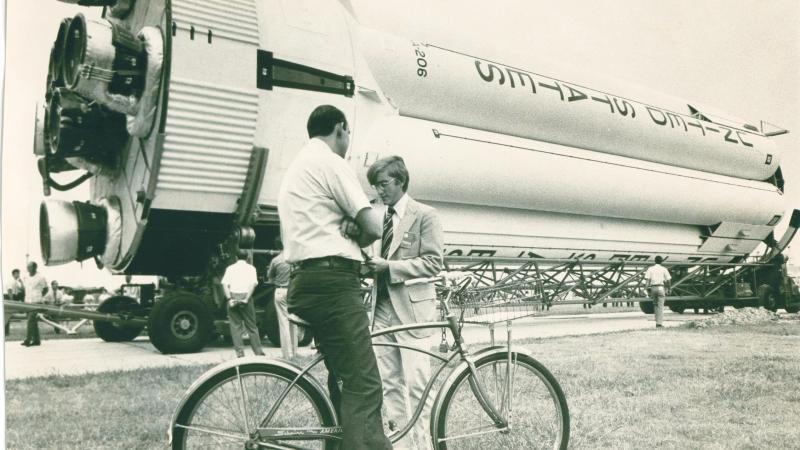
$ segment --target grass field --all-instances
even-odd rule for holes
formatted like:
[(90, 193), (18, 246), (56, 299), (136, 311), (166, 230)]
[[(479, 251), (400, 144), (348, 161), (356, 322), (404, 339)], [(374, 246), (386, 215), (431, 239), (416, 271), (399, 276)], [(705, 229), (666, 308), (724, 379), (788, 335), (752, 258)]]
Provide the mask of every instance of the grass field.
[[(722, 326), (703, 329), (677, 328), (525, 341), (521, 343), (552, 371), (565, 389), (572, 418), (571, 449), (797, 449), (800, 438), (800, 389), (796, 388), (800, 371), (800, 319), (762, 324)], [(166, 447), (166, 430), (173, 410), (185, 389), (208, 367), (145, 370), (78, 377), (49, 377), (6, 383), (6, 436), (8, 449), (73, 449), (106, 448), (145, 449)]]

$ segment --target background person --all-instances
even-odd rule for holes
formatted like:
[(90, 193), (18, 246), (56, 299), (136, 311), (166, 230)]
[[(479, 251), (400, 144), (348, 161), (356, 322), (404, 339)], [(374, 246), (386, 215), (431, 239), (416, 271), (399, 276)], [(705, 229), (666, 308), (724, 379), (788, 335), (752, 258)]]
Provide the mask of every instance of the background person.
[[(409, 174), (402, 158), (394, 156), (378, 160), (368, 169), (367, 178), (378, 194), (383, 203), (377, 210), (384, 214), (383, 238), (372, 246), (375, 256), (366, 263), (376, 273), (377, 297), (374, 306), (373, 322), (376, 329), (436, 320), (435, 288), (432, 283), (409, 286), (404, 285), (405, 280), (434, 276), (442, 270), (443, 231), (435, 209), (414, 200), (407, 194)], [(390, 427), (395, 429), (408, 423), (421, 399), (430, 375), (430, 360), (420, 353), (391, 346), (376, 346), (376, 352), (383, 383), (384, 395)], [(428, 415), (434, 398), (428, 394), (425, 407), (410, 433), (396, 443), (397, 448), (424, 450), (431, 449)], [(433, 328), (400, 332), (375, 338), (376, 342), (391, 342), (426, 348), (425, 339), (433, 333)]]
[[(44, 276), (37, 272), (38, 266), (36, 262), (29, 262), (27, 265), (28, 276), (23, 281), (25, 288), (25, 303), (36, 304), (40, 304), (44, 302), (44, 297), (48, 291), (48, 285)], [(24, 346), (37, 346), (41, 344), (40, 335), (38, 325), (38, 311), (31, 311), (27, 313), (27, 322), (26, 339), (20, 344)]]
[[(287, 263), (283, 251), (271, 259), (267, 272), (267, 278), (275, 287), (274, 302), (278, 320), (281, 350), (284, 359), (291, 359), (297, 354), (297, 326), (290, 322), (288, 315), (287, 297), (290, 278), (291, 266)], [(275, 240), (276, 248), (282, 250), (283, 246), (280, 237)]]
[[(64, 290), (60, 288), (58, 281), (54, 280), (50, 284), (50, 288), (43, 300), (45, 304), (57, 306), (63, 306), (68, 304), (73, 300), (72, 296), (64, 292)], [(54, 326), (53, 328), (55, 333), (59, 334), (62, 330)], [(67, 325), (69, 321), (59, 321), (60, 324)], [(48, 317), (51, 321), (55, 319)]]
[(244, 357), (242, 332), (247, 330), (251, 347), (255, 355), (263, 356), (259, 331), (256, 325), (254, 303), (252, 295), (258, 283), (256, 269), (246, 261), (247, 256), (245, 252), (239, 251), (238, 260), (227, 268), (221, 282), (227, 301), (227, 311), (234, 348), (237, 357)]
[(57, 306), (61, 306), (69, 303), (73, 298), (71, 295), (65, 293), (56, 280), (53, 280), (50, 284), (50, 288), (46, 294), (43, 299), (44, 303), (53, 305)]
[[(350, 140), (350, 133), (344, 113), (331, 105), (322, 105), (312, 112), (307, 123), (309, 141), (298, 153), (285, 174), (278, 196), (278, 207), (286, 261), (293, 265), (288, 296), (288, 310), (310, 323), (310, 327), (329, 372), (329, 389), (343, 427), (342, 450), (373, 450), (392, 449), (391, 444), (384, 434), (381, 415), (382, 395), (381, 379), (371, 341), (367, 312), (363, 304), (360, 288), (359, 271), (362, 259), (361, 248), (373, 242), (381, 236), (380, 218), (373, 210), (352, 169), (344, 159)], [(349, 217), (359, 225), (359, 232), (349, 237), (341, 232), (342, 225)], [(342, 380), (341, 395), (335, 382), (336, 377)]]
[(661, 265), (664, 259), (660, 256), (655, 256), (655, 264), (647, 269), (644, 276), (649, 295), (653, 302), (655, 316), (656, 326), (658, 328), (662, 327), (663, 315), (663, 311), (665, 303), (666, 293), (669, 288), (669, 284), (671, 279), (671, 275), (667, 269)]
[[(24, 301), (25, 288), (22, 280), (20, 276), (20, 270), (15, 268), (11, 271), (12, 279), (8, 282), (7, 282), (4, 290), (4, 294), (3, 298), (6, 300), (19, 301)], [(5, 324), (4, 328), (6, 337), (9, 334), (10, 330), (11, 311), (4, 311), (4, 318)]]

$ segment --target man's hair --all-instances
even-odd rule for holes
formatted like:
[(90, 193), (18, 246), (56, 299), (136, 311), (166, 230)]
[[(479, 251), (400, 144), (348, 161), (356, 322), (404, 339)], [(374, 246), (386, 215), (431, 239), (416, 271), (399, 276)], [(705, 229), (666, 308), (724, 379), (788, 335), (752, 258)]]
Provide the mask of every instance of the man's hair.
[(248, 254), (247, 250), (243, 249), (239, 249), (237, 253), (237, 260), (247, 260)]
[(655, 263), (657, 264), (661, 264), (664, 260), (664, 258), (660, 256), (656, 256), (655, 259)]
[(18, 274), (20, 273), (20, 270), (16, 268), (14, 269), (13, 269), (11, 273), (13, 274), (11, 275)]
[(309, 138), (327, 136), (331, 134), (338, 123), (343, 123), (347, 126), (347, 121), (344, 113), (337, 108), (331, 105), (321, 105), (314, 110), (309, 117), (307, 124), (307, 129)]
[(405, 193), (407, 191), (410, 179), (409, 173), (402, 157), (398, 156), (391, 156), (377, 160), (368, 170), (367, 177), (370, 184), (375, 185), (378, 176), (381, 172), (385, 172), (386, 175), (399, 181), (402, 185), (402, 189)]
[(31, 262), (28, 263), (28, 267), (32, 267), (34, 269), (38, 269), (38, 266), (36, 262), (31, 261)]

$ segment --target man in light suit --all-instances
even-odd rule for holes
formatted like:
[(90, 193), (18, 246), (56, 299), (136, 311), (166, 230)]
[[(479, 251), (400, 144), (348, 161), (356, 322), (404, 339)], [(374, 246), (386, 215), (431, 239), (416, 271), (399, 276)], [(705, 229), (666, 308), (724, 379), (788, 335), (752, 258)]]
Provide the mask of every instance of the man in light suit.
[[(409, 183), (409, 175), (402, 158), (393, 156), (378, 160), (368, 169), (367, 178), (382, 200), (383, 205), (375, 209), (384, 216), (383, 238), (372, 246), (373, 256), (366, 264), (376, 273), (377, 298), (374, 302), (373, 326), (376, 330), (393, 326), (436, 320), (435, 287), (431, 284), (404, 286), (404, 280), (434, 276), (442, 270), (443, 231), (435, 210), (414, 200), (406, 194)], [(420, 400), (430, 374), (430, 360), (422, 353), (386, 346), (376, 346), (375, 350), (383, 382), (384, 397), (390, 429), (398, 429), (408, 422)], [(395, 449), (430, 450), (429, 413), (433, 399), (429, 394), (425, 408), (411, 431), (397, 443)], [(434, 332), (433, 328), (402, 332), (375, 338), (375, 342), (394, 342), (427, 348), (426, 338)]]

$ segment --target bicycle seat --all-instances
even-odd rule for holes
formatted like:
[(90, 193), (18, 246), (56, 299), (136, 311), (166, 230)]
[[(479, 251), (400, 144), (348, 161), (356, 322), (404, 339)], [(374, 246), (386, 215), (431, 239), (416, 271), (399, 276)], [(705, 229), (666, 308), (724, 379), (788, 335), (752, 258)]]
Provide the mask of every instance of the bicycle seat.
[(294, 314), (290, 313), (288, 316), (289, 321), (297, 325), (308, 327), (310, 326), (310, 323), (306, 321), (298, 316)]

